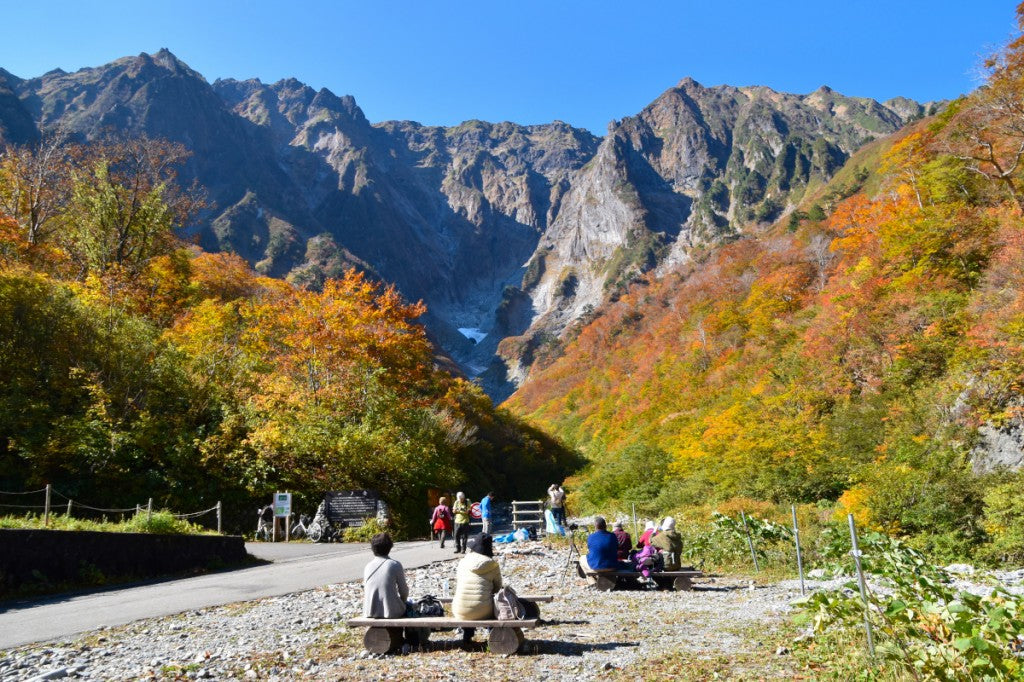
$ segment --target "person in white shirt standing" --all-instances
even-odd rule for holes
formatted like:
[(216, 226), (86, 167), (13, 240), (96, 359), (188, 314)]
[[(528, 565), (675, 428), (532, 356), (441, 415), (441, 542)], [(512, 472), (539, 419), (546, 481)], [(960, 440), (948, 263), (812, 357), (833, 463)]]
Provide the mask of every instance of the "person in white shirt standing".
[(566, 525), (566, 519), (564, 502), (566, 494), (559, 484), (552, 484), (548, 489), (550, 508), (557, 524), (564, 526)]

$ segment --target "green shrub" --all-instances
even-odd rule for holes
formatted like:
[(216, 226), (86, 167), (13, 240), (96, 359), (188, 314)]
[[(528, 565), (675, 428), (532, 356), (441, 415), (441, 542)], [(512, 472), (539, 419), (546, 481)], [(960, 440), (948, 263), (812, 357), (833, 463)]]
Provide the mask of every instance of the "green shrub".
[(1011, 563), (1017, 565), (1024, 563), (1024, 498), (1021, 494), (1021, 486), (1024, 482), (1024, 475), (1017, 473), (1003, 483), (993, 486), (984, 495), (983, 526), (990, 540), (983, 548), (983, 556), (993, 562)]
[[(200, 526), (175, 517), (171, 511), (162, 510), (153, 512), (150, 520), (146, 511), (133, 515), (124, 521), (112, 522), (105, 520), (99, 521), (69, 517), (57, 514), (51, 514), (49, 524), (45, 527), (54, 530), (113, 532), (134, 532), (158, 534), (209, 534), (214, 532)], [(40, 529), (44, 527), (42, 515), (27, 514), (23, 516), (8, 516), (0, 517), (0, 528), (25, 529)]]
[[(877, 532), (863, 534), (859, 542), (864, 570), (874, 576), (872, 582), (882, 582), (882, 589), (869, 589), (867, 610), (854, 579), (834, 590), (821, 590), (794, 602), (800, 610), (798, 622), (811, 622), (815, 633), (822, 634), (834, 628), (851, 632), (863, 627), (865, 612), (872, 625), (878, 655), (914, 679), (939, 680), (988, 680), (1017, 679), (1022, 670), (1020, 662), (1011, 654), (1011, 646), (1024, 631), (1024, 598), (995, 585), (987, 595), (978, 596), (952, 587), (949, 575), (941, 569), (931, 565), (922, 554), (899, 541)], [(845, 574), (852, 574), (854, 569), (849, 542), (843, 543), (837, 528), (830, 546), (831, 554)]]
[(390, 530), (387, 524), (382, 522), (375, 517), (365, 519), (363, 526), (346, 528), (343, 530), (342, 537), (344, 542), (369, 542), (374, 535)]

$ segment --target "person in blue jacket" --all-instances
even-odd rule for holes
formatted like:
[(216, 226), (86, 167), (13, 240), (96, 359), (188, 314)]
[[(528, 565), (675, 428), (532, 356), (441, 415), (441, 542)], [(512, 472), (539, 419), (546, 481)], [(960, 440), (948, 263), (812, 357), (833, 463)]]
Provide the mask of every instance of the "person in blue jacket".
[(491, 506), (494, 496), (494, 492), (488, 492), (482, 499), (480, 502), (480, 506), (482, 525), (482, 533), (489, 534), (492, 532), (491, 524), (492, 514)]
[(595, 531), (588, 536), (587, 541), (588, 554), (584, 558), (589, 570), (598, 572), (605, 571), (630, 571), (635, 570), (626, 562), (619, 562), (618, 557), (618, 540), (616, 536), (607, 530), (606, 520), (600, 516), (594, 518)]

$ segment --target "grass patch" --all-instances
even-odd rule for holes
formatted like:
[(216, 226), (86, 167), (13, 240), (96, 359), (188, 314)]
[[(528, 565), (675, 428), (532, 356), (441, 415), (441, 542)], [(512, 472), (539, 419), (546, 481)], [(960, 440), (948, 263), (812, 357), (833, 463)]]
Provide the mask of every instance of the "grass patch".
[(122, 521), (115, 522), (104, 519), (100, 521), (65, 516), (51, 513), (48, 525), (44, 526), (42, 515), (28, 514), (21, 516), (0, 516), (0, 528), (11, 529), (40, 529), (74, 531), (167, 534), (195, 534), (216, 535), (214, 531), (175, 517), (171, 511), (162, 510), (153, 512), (150, 519), (147, 512), (138, 513)]

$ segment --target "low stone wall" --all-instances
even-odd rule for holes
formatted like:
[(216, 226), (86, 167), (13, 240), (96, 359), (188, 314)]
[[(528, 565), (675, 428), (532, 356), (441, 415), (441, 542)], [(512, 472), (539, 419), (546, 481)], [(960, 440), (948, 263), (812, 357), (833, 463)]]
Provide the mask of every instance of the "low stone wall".
[(98, 583), (108, 579), (144, 579), (240, 564), (247, 559), (243, 538), (237, 536), (171, 535), (78, 531), (0, 529), (0, 595), (27, 586), (35, 587)]

